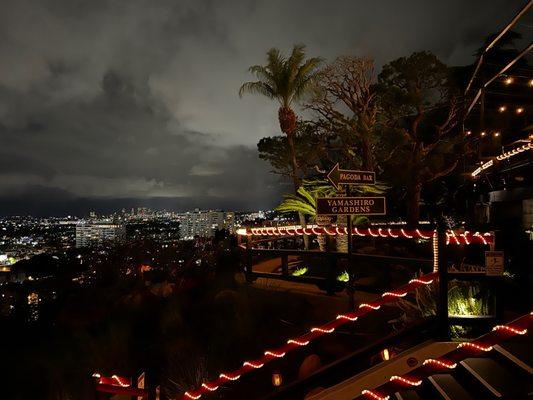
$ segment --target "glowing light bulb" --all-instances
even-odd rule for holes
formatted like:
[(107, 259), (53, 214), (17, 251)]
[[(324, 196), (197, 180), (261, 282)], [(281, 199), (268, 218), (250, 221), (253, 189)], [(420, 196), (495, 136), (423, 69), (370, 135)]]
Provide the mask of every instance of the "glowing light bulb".
[(486, 132), (484, 131), (483, 131), (480, 133), (481, 137), (485, 137), (486, 136)]
[(519, 107), (517, 108), (516, 109), (516, 114), (522, 114), (524, 112), (524, 108), (523, 107)]
[(506, 111), (507, 109), (507, 107), (502, 105), (502, 106), (499, 107), (498, 110), (501, 114), (502, 113)]
[(473, 133), (471, 132), (473, 131), (469, 130), (464, 133), (468, 136), (469, 136)]
[(533, 79), (530, 79), (528, 82), (528, 86), (533, 87)]
[(504, 81), (504, 82), (506, 85), (510, 85), (514, 81), (512, 77), (507, 77)]
[(495, 133), (494, 131), (494, 137), (499, 137), (500, 136), (500, 132), (496, 131)]

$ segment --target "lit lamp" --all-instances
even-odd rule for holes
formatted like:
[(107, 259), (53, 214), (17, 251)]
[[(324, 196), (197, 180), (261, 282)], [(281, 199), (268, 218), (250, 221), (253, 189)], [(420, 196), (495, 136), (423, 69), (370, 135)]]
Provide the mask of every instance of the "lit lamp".
[(511, 77), (507, 77), (504, 81), (505, 84), (508, 85), (512, 83), (513, 83), (513, 78)]
[(532, 87), (533, 87), (533, 79), (530, 79), (528, 83), (529, 86)]
[(468, 136), (470, 136), (472, 132), (472, 131), (469, 130), (464, 133)]
[(282, 374), (277, 371), (272, 373), (272, 382), (273, 386), (277, 387), (281, 386), (282, 382)]
[(382, 360), (386, 361), (390, 360), (390, 353), (388, 349), (386, 348), (380, 352), (380, 353)]
[(505, 112), (507, 108), (505, 107), (507, 106), (503, 106), (503, 105), (499, 107), (498, 110), (501, 114), (502, 113)]
[(496, 131), (495, 133), (494, 131), (494, 137), (499, 137), (500, 136), (500, 132)]
[(484, 131), (483, 131), (480, 133), (481, 137), (485, 137), (486, 136), (486, 132)]
[(524, 112), (524, 108), (523, 107), (520, 107), (516, 108), (516, 113), (518, 114), (522, 114)]

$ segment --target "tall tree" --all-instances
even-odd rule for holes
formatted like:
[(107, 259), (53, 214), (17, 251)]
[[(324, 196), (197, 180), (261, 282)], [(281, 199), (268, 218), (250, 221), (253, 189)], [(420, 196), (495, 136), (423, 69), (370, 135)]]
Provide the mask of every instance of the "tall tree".
[(349, 56), (341, 56), (321, 70), (321, 78), (318, 82), (315, 94), (311, 101), (307, 103), (307, 107), (315, 112), (319, 118), (317, 124), (323, 128), (335, 134), (340, 140), (340, 149), (349, 166), (360, 167), (355, 164), (356, 154), (360, 154), (362, 169), (374, 171), (376, 166), (374, 152), (376, 137), (375, 132), (378, 107), (375, 85), (374, 65), (373, 60)]
[[(292, 179), (296, 193), (301, 183), (294, 142), (294, 134), (296, 130), (297, 122), (296, 114), (293, 109), (294, 104), (304, 98), (312, 89), (318, 74), (318, 69), (322, 60), (316, 57), (306, 59), (305, 45), (295, 45), (290, 56), (286, 58), (277, 48), (270, 49), (267, 53), (267, 65), (254, 65), (249, 68), (249, 72), (253, 74), (257, 80), (244, 83), (239, 90), (239, 97), (245, 93), (260, 94), (279, 102), (278, 117), (281, 130), (287, 137), (292, 170)], [(301, 212), (299, 216), (301, 224), (305, 226), (305, 217)], [(305, 244), (308, 248), (308, 238), (304, 236)]]
[(415, 224), (419, 222), (421, 193), (424, 185), (436, 179), (447, 175), (455, 169), (461, 152), (453, 148), (462, 141), (457, 129), (458, 112), (458, 98), (449, 68), (430, 52), (417, 52), (407, 57), (401, 57), (385, 65), (379, 76), (380, 104), (383, 109), (387, 128), (385, 140), (394, 145), (388, 152), (392, 175), (400, 176), (407, 189), (408, 210), (408, 222)]
[(319, 66), (322, 60), (316, 57), (305, 60), (305, 45), (295, 45), (290, 56), (287, 58), (280, 53), (279, 49), (273, 48), (267, 52), (267, 64), (250, 66), (249, 72), (256, 76), (257, 80), (244, 83), (239, 90), (239, 97), (246, 93), (260, 94), (279, 102), (278, 117), (281, 131), (287, 136), (292, 167), (292, 177), (295, 193), (301, 184), (294, 142), (294, 135), (297, 125), (296, 115), (293, 109), (294, 103), (299, 101), (311, 91), (317, 76)]
[[(293, 136), (294, 147), (298, 166), (300, 173), (304, 176), (309, 176), (318, 168), (324, 168), (322, 163), (326, 150), (326, 145), (323, 136), (315, 129), (313, 125), (306, 121), (298, 121), (296, 129)], [(286, 135), (281, 135), (261, 138), (257, 145), (260, 159), (268, 161), (273, 168), (271, 172), (287, 177), (292, 178), (293, 174), (291, 155), (288, 144), (288, 139)]]

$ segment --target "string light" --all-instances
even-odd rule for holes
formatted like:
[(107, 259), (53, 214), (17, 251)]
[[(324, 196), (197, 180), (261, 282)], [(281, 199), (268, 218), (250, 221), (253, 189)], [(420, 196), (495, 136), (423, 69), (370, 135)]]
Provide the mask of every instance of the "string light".
[(405, 229), (400, 229), (400, 231), (404, 237), (409, 238), (413, 238), (413, 236), (407, 234), (404, 230)]
[(291, 339), (286, 342), (289, 344), (295, 344), (299, 346), (305, 346), (309, 344), (310, 343), (309, 339), (308, 341), (300, 341), (292, 339)]
[(337, 315), (336, 319), (338, 320), (341, 319), (353, 322), (357, 320), (359, 318), (357, 317), (351, 317), (347, 315)]
[(468, 136), (470, 136), (472, 133), (472, 131), (470, 130), (468, 130), (464, 133)]
[(524, 112), (524, 108), (523, 107), (519, 107), (517, 108), (516, 109), (516, 114), (522, 114)]
[(519, 147), (504, 153), (496, 157), (497, 160), (501, 161), (505, 159), (507, 159), (521, 153), (530, 149), (533, 149), (533, 142), (530, 142)]
[(255, 369), (258, 369), (264, 366), (264, 363), (255, 363), (248, 361), (247, 361), (243, 363), (243, 366), (247, 366), (251, 367)]
[(433, 281), (433, 279), (426, 281), (416, 278), (409, 280), (409, 284), (415, 283), (428, 284), (432, 283)]
[(382, 294), (382, 297), (388, 296), (397, 297), (403, 297), (407, 295), (407, 293), (406, 292), (400, 293), (388, 292), (386, 292)]
[(372, 399), (379, 400), (389, 400), (391, 396), (387, 396), (383, 397), (369, 390), (366, 390), (366, 389), (362, 391), (362, 394), (371, 397)]
[(227, 380), (234, 381), (238, 380), (239, 379), (241, 375), (233, 375), (233, 376), (222, 373), (222, 374), (219, 375), (219, 377)]
[[(438, 236), (436, 232), (434, 232), (433, 237), (432, 245), (433, 255), (433, 272), (437, 272), (439, 268), (439, 243)], [(446, 244), (450, 243), (449, 242), (448, 238), (448, 234), (446, 234)]]
[(449, 369), (453, 369), (457, 367), (457, 365), (458, 364), (449, 362), (436, 359), (426, 359), (423, 363), (423, 365), (431, 365), (439, 367), (443, 367)]
[(398, 376), (394, 375), (396, 376), (391, 376), (390, 380), (391, 382), (398, 381), (405, 384), (412, 386), (419, 386), (422, 384), (422, 380), (416, 380), (418, 381), (408, 379), (403, 377)]
[(369, 308), (373, 310), (377, 310), (380, 309), (381, 306), (377, 305), (379, 306), (375, 306), (365, 303), (361, 303), (363, 304), (359, 305), (359, 308)]
[(328, 334), (334, 332), (335, 328), (326, 329), (318, 327), (315, 327), (311, 329), (311, 332), (317, 332), (326, 333)]
[(499, 137), (500, 136), (500, 132), (499, 131), (495, 131), (497, 132), (494, 132), (493, 136), (494, 134), (494, 137)]
[(503, 330), (514, 334), (523, 335), (527, 333), (527, 329), (520, 330), (515, 328), (503, 325), (498, 325), (492, 328), (493, 331)]
[[(315, 333), (332, 333), (337, 327), (349, 322), (357, 321), (357, 316), (350, 314), (338, 315), (336, 318), (336, 327), (330, 327), (331, 321), (321, 327), (315, 327), (311, 329), (311, 332), (316, 334), (308, 340), (304, 340), (303, 338), (289, 339), (283, 350), (268, 350), (264, 352), (264, 356), (259, 360), (253, 361), (245, 361), (240, 369), (231, 373), (221, 373), (218, 378), (227, 381), (235, 381), (239, 379), (241, 375), (264, 366), (266, 362), (272, 361), (275, 358), (280, 358), (285, 356), (286, 352), (297, 348), (297, 346), (304, 346), (310, 343), (310, 341), (321, 336)], [(195, 400), (200, 398), (202, 394), (216, 390), (223, 381), (215, 381), (211, 382), (204, 382), (197, 390), (184, 393), (184, 398)], [(404, 285), (396, 291), (403, 293), (402, 289), (410, 290), (414, 290), (419, 286), (431, 283), (437, 274), (429, 274), (419, 278), (415, 281), (409, 283), (409, 285), (416, 283), (416, 287)], [(367, 307), (373, 310), (377, 310), (381, 307), (368, 304), (362, 304), (358, 307), (363, 308)], [(383, 302), (388, 302), (393, 301), (387, 297)], [(293, 347), (285, 347), (292, 344), (297, 345)]]
[(507, 107), (505, 106), (500, 106), (498, 109), (499, 112), (502, 113), (506, 111), (507, 109)]
[[(401, 237), (409, 239), (417, 238), (424, 239), (429, 239), (435, 234), (435, 230), (426, 230), (414, 229), (414, 230), (383, 228), (378, 228), (377, 231), (370, 228), (353, 228), (352, 232), (360, 237), (368, 236), (386, 238), (397, 238)], [(251, 228), (248, 230), (241, 230), (237, 234), (248, 235), (273, 236), (286, 235), (296, 236), (304, 234), (304, 230), (301, 227), (289, 226), (283, 227), (275, 227)], [(317, 234), (339, 235), (343, 235), (347, 234), (347, 229), (343, 227), (337, 227), (333, 226), (327, 227), (321, 227), (314, 225), (307, 227), (305, 232)], [(452, 243), (457, 244), (466, 244), (467, 241), (473, 243), (484, 243), (480, 237), (475, 238), (470, 234), (459, 238), (454, 238)], [(447, 234), (455, 236), (454, 231), (448, 231)], [(492, 159), (484, 168), (490, 168)]]
[(264, 355), (271, 356), (278, 358), (280, 358), (284, 357), (286, 353), (284, 352), (278, 352), (278, 353), (271, 351), (266, 351), (265, 350)]
[(483, 346), (470, 342), (463, 342), (458, 345), (458, 348), (461, 348), (466, 347), (474, 350), (483, 351), (487, 352), (492, 350), (493, 349), (492, 346)]
[(212, 387), (205, 383), (202, 383), (202, 387), (203, 387), (210, 391), (216, 391), (218, 388), (218, 386)]
[[(421, 365), (426, 368), (419, 367), (410, 372), (411, 376), (407, 375), (400, 376), (394, 375), (390, 377), (389, 382), (395, 382), (402, 383), (409, 386), (419, 386), (423, 383), (423, 378), (433, 375), (440, 369), (453, 369), (457, 367), (459, 361), (472, 356), (471, 352), (458, 350), (462, 348), (488, 351), (492, 349), (492, 346), (481, 345), (474, 342), (465, 342), (460, 344), (457, 348), (449, 351), (445, 355), (453, 356), (453, 361), (447, 360), (442, 358), (438, 359), (425, 359)], [(398, 387), (391, 385), (387, 382), (370, 390), (363, 391), (364, 394), (373, 399), (381, 399), (398, 391)], [(504, 331), (514, 335), (521, 335), (527, 333), (527, 329), (521, 329), (508, 325), (496, 325), (492, 331)], [(496, 336), (491, 332), (489, 332), (475, 340), (479, 343), (487, 341), (493, 344), (499, 343), (507, 338), (506, 336)], [(530, 319), (533, 314), (532, 312), (519, 318), (512, 323), (518, 326), (524, 323), (528, 324), (531, 323)], [(412, 379), (414, 375), (417, 379)]]
[(485, 137), (486, 135), (486, 131), (481, 131), (480, 133), (481, 137)]

